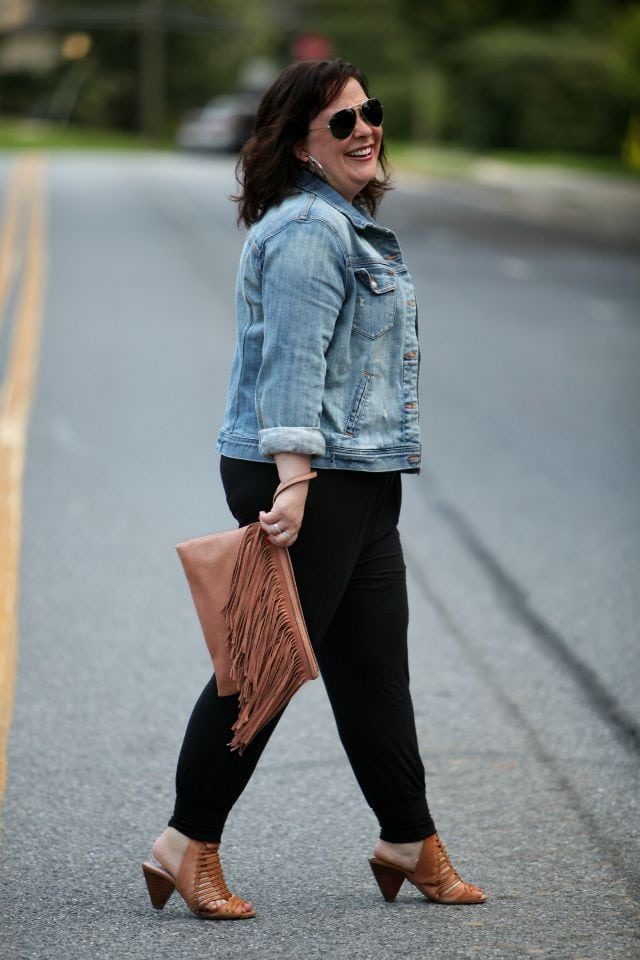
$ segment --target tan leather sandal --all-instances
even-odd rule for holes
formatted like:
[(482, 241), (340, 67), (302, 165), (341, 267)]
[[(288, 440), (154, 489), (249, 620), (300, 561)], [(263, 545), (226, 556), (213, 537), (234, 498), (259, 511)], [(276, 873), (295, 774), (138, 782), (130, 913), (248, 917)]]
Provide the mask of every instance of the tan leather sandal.
[(394, 901), (405, 878), (416, 887), (426, 898), (436, 903), (445, 904), (476, 904), (486, 902), (487, 897), (481, 889), (475, 885), (464, 882), (453, 867), (443, 844), (438, 835), (434, 834), (424, 840), (416, 867), (411, 872), (378, 857), (370, 858), (369, 863), (383, 895), (388, 902)]
[[(208, 843), (190, 840), (179, 869), (175, 877), (163, 867), (146, 861), (142, 866), (143, 872), (152, 905), (155, 909), (162, 910), (176, 888), (191, 911), (200, 918), (210, 920), (233, 920), (246, 919), (255, 917), (255, 911), (244, 909), (245, 901), (228, 890), (223, 874), (218, 854), (219, 843)], [(207, 906), (218, 899), (226, 902), (214, 909)]]

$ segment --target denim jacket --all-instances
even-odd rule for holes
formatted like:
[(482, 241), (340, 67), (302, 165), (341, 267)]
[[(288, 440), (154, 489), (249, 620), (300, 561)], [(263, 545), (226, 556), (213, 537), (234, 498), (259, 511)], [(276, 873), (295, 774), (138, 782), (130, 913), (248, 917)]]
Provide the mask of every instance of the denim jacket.
[(376, 471), (399, 470), (419, 473), (421, 454), (418, 405), (419, 351), (415, 292), (394, 232), (375, 223), (361, 207), (352, 205), (325, 182), (306, 172), (301, 175), (299, 192), (272, 208), (249, 230), (241, 256), (237, 280), (237, 344), (233, 362), (224, 420), (216, 448), (228, 457), (269, 462), (275, 452), (292, 452), (311, 455), (313, 467)]

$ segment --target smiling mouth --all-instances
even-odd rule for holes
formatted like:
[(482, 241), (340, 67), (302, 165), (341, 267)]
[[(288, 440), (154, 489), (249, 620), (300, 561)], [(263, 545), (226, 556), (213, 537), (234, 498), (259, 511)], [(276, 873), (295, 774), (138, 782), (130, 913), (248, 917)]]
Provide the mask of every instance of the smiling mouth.
[(346, 153), (347, 157), (358, 159), (365, 160), (372, 158), (374, 153), (374, 148), (372, 144), (368, 145), (370, 146), (360, 148)]

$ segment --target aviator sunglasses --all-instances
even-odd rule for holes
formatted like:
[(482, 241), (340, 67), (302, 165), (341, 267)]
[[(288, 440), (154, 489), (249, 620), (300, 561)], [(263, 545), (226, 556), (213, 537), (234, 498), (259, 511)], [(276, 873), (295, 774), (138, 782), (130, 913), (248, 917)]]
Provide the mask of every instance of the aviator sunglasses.
[(358, 111), (362, 117), (370, 126), (377, 127), (381, 126), (383, 119), (383, 106), (377, 98), (370, 98), (357, 105), (342, 109), (330, 116), (328, 123), (320, 127), (309, 128), (310, 131), (328, 128), (335, 139), (343, 140), (349, 137), (355, 129), (357, 115)]

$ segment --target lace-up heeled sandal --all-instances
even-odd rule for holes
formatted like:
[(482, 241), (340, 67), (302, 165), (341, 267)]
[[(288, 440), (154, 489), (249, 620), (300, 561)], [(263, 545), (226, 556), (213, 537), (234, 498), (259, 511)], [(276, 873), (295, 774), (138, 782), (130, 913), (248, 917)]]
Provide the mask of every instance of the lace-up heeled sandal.
[[(166, 868), (145, 861), (142, 867), (152, 906), (159, 910), (163, 908), (176, 888), (191, 911), (200, 918), (210, 920), (233, 920), (246, 919), (255, 917), (255, 911), (244, 909), (245, 901), (229, 891), (225, 882), (218, 854), (219, 843), (207, 843), (191, 840), (190, 841), (175, 878)], [(215, 908), (208, 905), (216, 901), (226, 901)]]
[(369, 863), (385, 900), (389, 902), (394, 901), (405, 878), (411, 883), (430, 901), (441, 904), (477, 904), (486, 902), (487, 897), (479, 887), (463, 881), (453, 867), (443, 844), (438, 835), (434, 834), (424, 840), (416, 867), (412, 872), (378, 857), (370, 858)]

